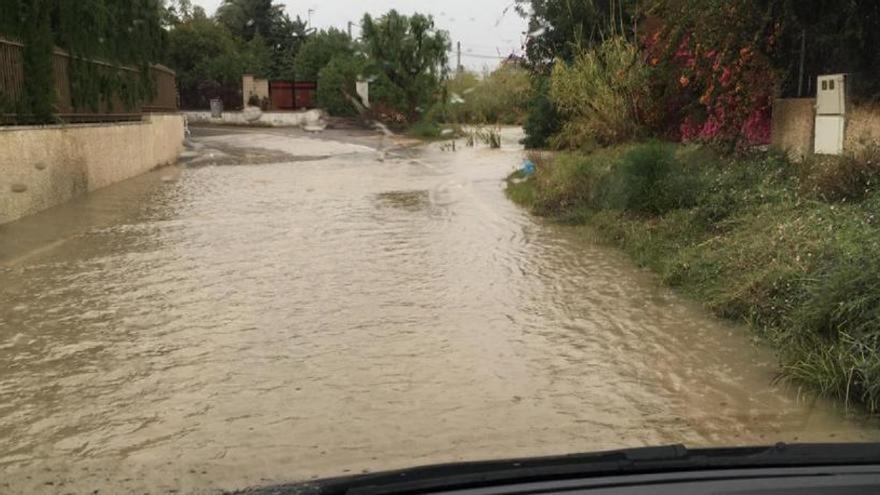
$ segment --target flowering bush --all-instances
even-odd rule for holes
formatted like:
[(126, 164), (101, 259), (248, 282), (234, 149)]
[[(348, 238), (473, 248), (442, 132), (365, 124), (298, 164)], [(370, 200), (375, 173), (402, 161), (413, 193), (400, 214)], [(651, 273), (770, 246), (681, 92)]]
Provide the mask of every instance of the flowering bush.
[(666, 106), (659, 111), (665, 113), (663, 133), (687, 141), (721, 142), (736, 145), (756, 145), (769, 143), (772, 98), (776, 87), (777, 78), (767, 55), (773, 51), (778, 25), (765, 26), (747, 14), (755, 9), (754, 0), (731, 0), (715, 6), (696, 8), (687, 1), (670, 5), (651, 22), (642, 43), (649, 65), (666, 74), (663, 91)]

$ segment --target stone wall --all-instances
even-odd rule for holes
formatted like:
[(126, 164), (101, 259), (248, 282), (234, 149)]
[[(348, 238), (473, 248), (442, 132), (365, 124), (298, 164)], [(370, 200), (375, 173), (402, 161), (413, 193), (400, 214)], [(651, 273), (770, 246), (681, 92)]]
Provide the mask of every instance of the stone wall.
[[(814, 110), (815, 99), (809, 98), (801, 99), (778, 99), (774, 101), (772, 123), (772, 148), (787, 152), (792, 159), (800, 159), (812, 153), (814, 144), (815, 115)], [(880, 144), (880, 105), (849, 105), (847, 109), (844, 142), (844, 153), (856, 153), (867, 144)]]
[(848, 152), (857, 152), (867, 144), (880, 144), (880, 106), (876, 105), (864, 105), (860, 106), (851, 106), (847, 114), (846, 131), (844, 143), (844, 149)]
[(799, 98), (797, 99), (778, 99), (774, 101), (773, 108), (771, 138), (771, 146), (775, 149), (787, 152), (791, 158), (799, 160), (812, 153), (813, 147), (813, 135), (815, 122), (814, 109), (815, 100), (811, 98)]
[(0, 224), (12, 221), (62, 203), (83, 194), (138, 175), (160, 166), (176, 162), (183, 149), (184, 130), (183, 117), (178, 114), (151, 114), (139, 122), (54, 126), (0, 127)]

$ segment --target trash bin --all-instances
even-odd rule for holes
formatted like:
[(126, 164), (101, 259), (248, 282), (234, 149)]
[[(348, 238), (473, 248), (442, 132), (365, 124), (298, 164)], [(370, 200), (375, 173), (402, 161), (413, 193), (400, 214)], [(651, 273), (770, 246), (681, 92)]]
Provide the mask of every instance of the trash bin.
[(223, 106), (222, 100), (218, 99), (210, 99), (211, 118), (222, 118)]

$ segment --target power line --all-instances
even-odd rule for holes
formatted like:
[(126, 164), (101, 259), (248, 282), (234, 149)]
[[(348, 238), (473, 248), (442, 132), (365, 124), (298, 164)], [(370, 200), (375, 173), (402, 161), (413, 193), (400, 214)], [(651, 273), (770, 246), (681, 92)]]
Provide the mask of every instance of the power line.
[[(487, 59), (500, 60), (507, 59), (509, 56), (490, 55), (484, 54), (478, 54), (462, 52), (460, 57), (466, 57), (482, 59)], [(457, 52), (451, 50), (447, 53), (457, 54)]]
[(474, 54), (462, 53), (462, 57), (467, 57), (481, 59), (503, 60), (508, 58), (508, 56), (498, 56), (488, 55)]
[(467, 47), (483, 48), (490, 49), (495, 49), (500, 48), (498, 47), (502, 45), (493, 45), (481, 44), (465, 42), (461, 42), (462, 46)]

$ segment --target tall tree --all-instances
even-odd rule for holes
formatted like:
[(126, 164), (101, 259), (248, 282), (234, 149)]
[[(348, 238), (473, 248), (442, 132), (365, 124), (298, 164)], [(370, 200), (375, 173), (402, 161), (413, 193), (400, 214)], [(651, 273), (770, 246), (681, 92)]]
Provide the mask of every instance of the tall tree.
[(516, 0), (517, 12), (528, 19), (528, 36), (525, 47), (527, 60), (533, 69), (542, 72), (547, 72), (556, 58), (571, 62), (575, 55), (610, 37), (633, 34), (632, 13), (637, 10), (637, 0)]
[(272, 0), (224, 0), (217, 12), (216, 19), (235, 36), (250, 43), (255, 37), (262, 38), (272, 53), (269, 76), (278, 79), (293, 79), (294, 75), (293, 65), (295, 57), (306, 36), (306, 23), (299, 18), (291, 19), (284, 10), (284, 6)]
[(271, 54), (259, 34), (247, 43), (233, 36), (224, 26), (211, 19), (203, 18), (196, 18), (176, 25), (169, 32), (169, 42), (167, 64), (176, 71), (181, 95), (181, 104), (186, 108), (205, 108), (210, 98), (221, 98), (228, 107), (235, 107), (241, 104), (239, 92), (242, 74), (248, 73), (265, 77), (269, 69)]
[(300, 49), (296, 57), (294, 67), (296, 78), (300, 80), (312, 81), (317, 80), (319, 72), (334, 57), (341, 54), (352, 54), (354, 50), (353, 42), (346, 32), (333, 28), (322, 30), (310, 36)]
[(367, 13), (362, 20), (362, 41), (369, 56), (378, 70), (394, 85), (405, 94), (408, 117), (412, 118), (417, 116), (421, 105), (427, 107), (434, 95), (439, 89), (440, 81), (447, 71), (448, 53), (451, 46), (448, 33), (442, 30), (436, 30), (432, 17), (416, 13), (411, 16), (400, 15), (396, 10), (392, 10), (375, 20)]
[[(824, 73), (854, 73), (855, 96), (873, 97), (880, 96), (880, 38), (880, 3), (875, 0), (854, 0), (843, 2), (812, 2), (792, 0), (762, 0), (762, 3), (769, 3), (776, 15), (774, 20), (780, 27), (778, 40), (774, 58), (775, 65), (782, 71), (782, 93), (787, 96), (798, 96), (799, 86), (804, 97), (815, 93), (815, 77)], [(802, 49), (804, 63), (802, 72), (800, 62)], [(803, 79), (799, 78), (803, 71)]]
[(193, 5), (191, 0), (167, 0), (165, 10), (165, 25), (168, 27), (198, 19), (205, 19), (208, 17), (204, 8), (199, 5)]

